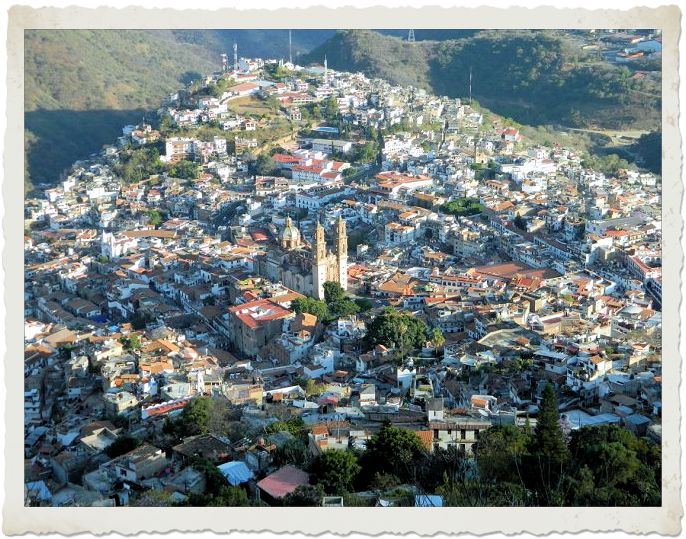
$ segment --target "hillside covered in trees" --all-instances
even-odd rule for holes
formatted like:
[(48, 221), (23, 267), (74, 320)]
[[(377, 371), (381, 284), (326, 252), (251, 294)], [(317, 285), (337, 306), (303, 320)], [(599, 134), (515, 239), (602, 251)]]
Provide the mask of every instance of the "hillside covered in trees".
[(61, 171), (75, 161), (101, 149), (102, 145), (114, 142), (124, 124), (141, 121), (146, 110), (156, 109), (164, 97), (183, 83), (213, 69), (215, 62), (210, 52), (201, 46), (180, 43), (171, 31), (123, 30), (32, 30), (25, 33), (25, 115), (27, 162), (27, 177), (33, 184), (58, 181)]
[(372, 77), (381, 77), (398, 84), (411, 84), (438, 94), (465, 98), (469, 92), (469, 74), (471, 69), (473, 97), (494, 112), (525, 124), (560, 124), (573, 127), (627, 128), (653, 130), (659, 128), (661, 104), (660, 92), (661, 76), (660, 71), (650, 71), (645, 77), (633, 79), (627, 67), (614, 65), (584, 51), (563, 34), (550, 31), (486, 30), (463, 38), (410, 43), (402, 39), (366, 30), (348, 30), (339, 32), (307, 57), (313, 63), (326, 55), (330, 66), (340, 70), (361, 71)]
[[(407, 43), (407, 30), (293, 30), (291, 34), (293, 58), (300, 63), (322, 63), (325, 54), (331, 68), (358, 71), (404, 85), (411, 85), (453, 97), (467, 96), (470, 68), (473, 74), (473, 97), (494, 112), (525, 124), (561, 124), (574, 127), (630, 128), (656, 131), (660, 129), (660, 71), (644, 66), (648, 75), (633, 80), (629, 70), (592, 57), (570, 44), (564, 35), (539, 31), (415, 30), (415, 43)], [(239, 42), (239, 55), (288, 58), (288, 30), (254, 30), (30, 30), (25, 33), (25, 146), (27, 158), (25, 184), (57, 181), (65, 168), (116, 140), (123, 125), (141, 121), (146, 112), (157, 108), (164, 97), (184, 83), (219, 68), (219, 53), (229, 51), (234, 41)]]
[[(30, 30), (25, 33), (25, 148), (26, 154), (25, 185), (56, 182), (63, 171), (75, 161), (101, 149), (103, 145), (113, 143), (125, 124), (140, 122), (145, 115), (158, 108), (164, 97), (184, 84), (220, 68), (220, 53), (230, 51), (234, 40), (238, 42), (241, 56), (288, 56), (288, 30)], [(304, 53), (333, 35), (335, 30), (294, 30), (292, 34), (294, 54)]]

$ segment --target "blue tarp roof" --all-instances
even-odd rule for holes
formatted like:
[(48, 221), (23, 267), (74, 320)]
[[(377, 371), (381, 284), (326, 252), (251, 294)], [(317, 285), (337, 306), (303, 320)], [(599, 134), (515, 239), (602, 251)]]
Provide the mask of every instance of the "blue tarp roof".
[(243, 461), (231, 461), (218, 466), (219, 471), (223, 474), (229, 483), (233, 486), (246, 482), (254, 477), (252, 472)]
[(442, 496), (436, 495), (416, 495), (415, 498), (415, 507), (443, 507), (443, 500)]

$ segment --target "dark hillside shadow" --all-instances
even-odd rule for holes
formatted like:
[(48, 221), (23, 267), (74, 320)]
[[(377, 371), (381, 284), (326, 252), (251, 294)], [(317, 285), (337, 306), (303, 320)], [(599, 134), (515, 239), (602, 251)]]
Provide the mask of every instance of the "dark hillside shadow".
[(152, 119), (153, 113), (142, 109), (128, 110), (88, 110), (84, 111), (62, 110), (40, 110), (25, 112), (25, 128), (35, 134), (36, 140), (28, 149), (26, 157), (31, 181), (34, 185), (41, 183), (57, 183), (64, 171), (70, 167), (75, 161), (88, 158), (92, 153), (99, 152), (104, 145), (115, 144), (125, 125), (140, 123), (146, 115)]
[(187, 71), (183, 73), (178, 77), (179, 82), (184, 85), (188, 85), (194, 81), (202, 79), (202, 74), (196, 71)]

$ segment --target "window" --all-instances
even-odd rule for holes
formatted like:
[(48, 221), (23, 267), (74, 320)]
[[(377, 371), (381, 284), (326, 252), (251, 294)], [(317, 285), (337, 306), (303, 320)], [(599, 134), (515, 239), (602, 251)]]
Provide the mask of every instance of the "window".
[(434, 439), (438, 439), (439, 437), (439, 433), (438, 429), (434, 429)]
[(461, 439), (465, 439), (466, 437), (466, 429), (461, 429)]

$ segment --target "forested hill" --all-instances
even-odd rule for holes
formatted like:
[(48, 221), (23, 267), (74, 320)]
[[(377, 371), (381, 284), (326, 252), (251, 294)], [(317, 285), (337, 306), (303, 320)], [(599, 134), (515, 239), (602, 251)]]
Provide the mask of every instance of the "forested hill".
[[(190, 80), (219, 69), (221, 51), (230, 53), (233, 42), (238, 41), (240, 56), (288, 57), (288, 30), (30, 30), (25, 33), (25, 143), (27, 163), (25, 185), (57, 181), (61, 173), (77, 159), (86, 158), (105, 144), (114, 143), (124, 124), (140, 122), (147, 111), (158, 108), (164, 97)], [(292, 52), (296, 58), (334, 35), (336, 30), (292, 30)]]
[(338, 33), (308, 56), (310, 61), (318, 61), (326, 55), (330, 66), (340, 70), (356, 70), (400, 84), (412, 84), (452, 98), (468, 96), (469, 74), (471, 68), (473, 97), (494, 112), (526, 124), (560, 124), (568, 126), (650, 130), (659, 128), (661, 75), (659, 71), (651, 71), (639, 78), (632, 78), (629, 68), (617, 66), (584, 51), (564, 34), (547, 31), (481, 31), (464, 38), (410, 43), (406, 40), (363, 30), (346, 30)]
[(165, 95), (181, 86), (182, 82), (216, 69), (217, 60), (206, 47), (180, 42), (171, 31), (105, 30), (30, 30), (25, 33), (25, 111), (27, 174), (33, 183), (56, 182), (63, 170), (75, 161), (101, 149), (102, 145), (114, 142), (121, 133), (121, 127), (127, 123), (140, 121), (147, 110), (157, 108)]
[[(469, 69), (473, 72), (473, 96), (496, 113), (530, 124), (556, 124), (649, 130), (659, 128), (659, 102), (660, 72), (654, 71), (634, 80), (628, 70), (585, 56), (562, 36), (538, 31), (415, 30), (416, 43), (407, 42), (407, 30), (292, 30), (291, 35), (294, 61), (322, 63), (325, 54), (332, 68), (362, 72), (405, 85), (412, 85), (449, 96), (467, 96)], [(32, 30), (25, 32), (26, 179), (35, 184), (56, 182), (66, 167), (115, 141), (123, 124), (140, 122), (147, 111), (157, 108), (164, 97), (189, 80), (218, 69), (220, 52), (230, 52), (234, 40), (238, 42), (240, 56), (288, 57), (288, 30), (252, 30)]]

